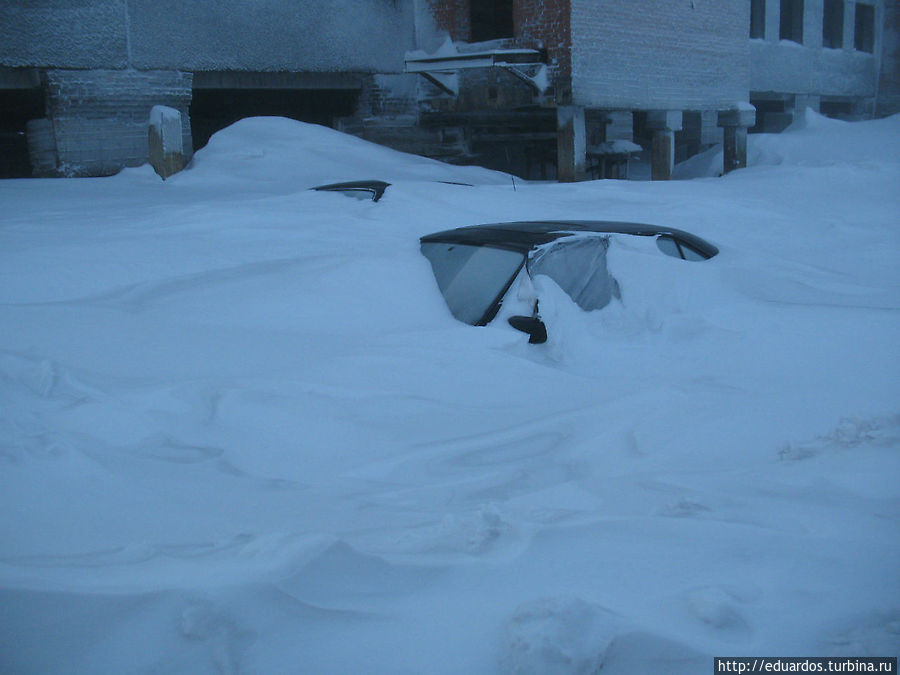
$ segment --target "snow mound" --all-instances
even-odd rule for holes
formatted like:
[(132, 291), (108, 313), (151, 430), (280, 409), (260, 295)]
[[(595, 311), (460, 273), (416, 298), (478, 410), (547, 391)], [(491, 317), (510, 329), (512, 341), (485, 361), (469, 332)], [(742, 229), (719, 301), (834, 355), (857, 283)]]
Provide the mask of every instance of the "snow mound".
[(850, 122), (828, 118), (807, 108), (802, 115), (797, 116), (793, 124), (780, 134), (763, 134), (750, 136), (748, 146), (748, 162), (749, 166), (772, 165), (826, 165), (840, 163), (860, 163), (894, 161), (900, 156), (900, 115), (877, 120)]
[(474, 184), (509, 184), (508, 175), (478, 167), (460, 167), (423, 157), (393, 150), (323, 126), (279, 117), (254, 117), (243, 119), (213, 135), (207, 145), (196, 153), (190, 166), (180, 177), (182, 183), (211, 181), (240, 183), (244, 188), (249, 184), (268, 192), (279, 193), (295, 191), (333, 182), (376, 179), (391, 182), (406, 180), (458, 182)]
[(604, 666), (604, 655), (615, 635), (620, 619), (613, 613), (575, 597), (550, 597), (530, 601), (520, 606), (506, 625), (502, 641), (500, 672), (526, 674), (588, 674), (597, 672)]
[[(148, 166), (106, 179), (0, 180), (0, 513), (0, 671), (14, 673), (324, 673), (708, 673), (714, 654), (890, 654), (900, 634), (900, 489), (900, 369), (899, 162), (887, 152), (897, 144), (897, 119), (849, 124), (810, 116), (786, 134), (757, 139), (786, 165), (751, 168), (722, 180), (454, 186), (426, 182), (437, 177), (471, 183), (499, 175), (402, 155), (320, 127), (279, 119), (246, 120), (217, 135), (191, 168), (162, 183)], [(418, 236), (461, 225), (545, 218), (618, 220), (680, 227), (716, 244), (721, 253), (701, 263), (664, 256), (653, 238), (611, 234), (605, 262), (621, 293), (603, 309), (586, 312), (549, 278), (538, 276), (523, 298), (538, 299), (550, 340), (533, 346), (500, 315), (490, 327), (471, 327), (451, 317)], [(305, 189), (314, 182), (370, 177), (395, 183), (378, 204)]]
[[(882, 119), (851, 122), (829, 118), (808, 108), (786, 130), (777, 134), (753, 134), (748, 137), (748, 167), (788, 165), (824, 166), (847, 163), (857, 165), (897, 161), (900, 156), (900, 114)], [(673, 174), (676, 179), (687, 179), (722, 175), (723, 155), (722, 145), (717, 145), (677, 165)]]

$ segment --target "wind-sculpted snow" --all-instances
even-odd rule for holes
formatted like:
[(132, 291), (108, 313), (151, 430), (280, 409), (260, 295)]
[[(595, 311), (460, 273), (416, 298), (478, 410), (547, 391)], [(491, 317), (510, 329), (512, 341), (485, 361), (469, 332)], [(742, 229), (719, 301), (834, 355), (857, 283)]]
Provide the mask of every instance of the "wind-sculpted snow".
[[(874, 170), (882, 163), (894, 164), (900, 152), (900, 115), (859, 124), (825, 117), (808, 108), (796, 117), (786, 134), (749, 134), (748, 139), (748, 166), (753, 167), (794, 166), (819, 167), (852, 164), (863, 170), (861, 174)], [(676, 167), (674, 174), (675, 178), (691, 178), (722, 175), (722, 145), (716, 146), (683, 162)]]
[[(285, 120), (246, 120), (218, 134), (187, 171), (162, 183), (147, 166), (107, 179), (0, 181), (0, 618), (0, 671), (47, 673), (494, 672), (541, 673), (696, 673), (712, 667), (712, 655), (888, 655), (896, 651), (900, 610), (900, 431), (900, 368), (899, 161), (874, 149), (896, 147), (900, 134), (893, 119), (851, 125), (812, 118), (808, 126), (752, 142), (775, 162), (714, 179), (650, 183), (603, 181), (565, 185), (524, 183), (481, 169), (451, 167), (385, 150), (328, 130)], [(539, 346), (505, 324), (476, 329), (452, 319), (417, 243), (420, 235), (463, 225), (542, 218), (603, 219), (657, 223), (687, 230), (716, 244), (720, 255), (697, 264), (663, 256), (651, 239), (612, 235), (606, 261), (622, 295), (600, 311), (584, 312), (547, 276), (534, 280), (550, 339)], [(378, 204), (307, 189), (315, 184), (370, 177), (393, 183)]]
[(176, 179), (186, 186), (216, 185), (243, 191), (258, 191), (264, 193), (293, 193), (302, 189), (330, 183), (361, 180), (405, 181), (445, 181), (463, 183), (512, 185), (508, 175), (478, 167), (460, 167), (390, 149), (322, 126), (282, 118), (258, 117), (245, 119), (213, 135), (207, 146), (196, 153), (190, 167)]

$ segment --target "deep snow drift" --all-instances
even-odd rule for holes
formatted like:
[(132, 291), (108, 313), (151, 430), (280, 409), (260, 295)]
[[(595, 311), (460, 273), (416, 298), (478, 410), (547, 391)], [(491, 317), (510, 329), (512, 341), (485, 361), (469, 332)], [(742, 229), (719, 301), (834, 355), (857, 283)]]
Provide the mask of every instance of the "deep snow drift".
[[(709, 672), (713, 655), (896, 655), (900, 637), (900, 239), (900, 118), (851, 124), (808, 115), (807, 124), (779, 136), (751, 137), (751, 168), (727, 176), (666, 183), (599, 181), (572, 185), (524, 184), (490, 171), (447, 166), (378, 148), (322, 128), (276, 119), (248, 119), (217, 135), (188, 170), (162, 183), (147, 166), (108, 179), (0, 181), (0, 672), (83, 673), (477, 672), (560, 673)], [(623, 297), (601, 311), (586, 314), (550, 284), (539, 290), (551, 340), (537, 347), (509, 327), (472, 328), (452, 319), (417, 244), (419, 235), (462, 225), (539, 218), (611, 219), (667, 224), (709, 239), (722, 253), (698, 265), (649, 254), (640, 241), (618, 238), (608, 260)], [(317, 183), (379, 178), (393, 183), (378, 204), (305, 189)]]

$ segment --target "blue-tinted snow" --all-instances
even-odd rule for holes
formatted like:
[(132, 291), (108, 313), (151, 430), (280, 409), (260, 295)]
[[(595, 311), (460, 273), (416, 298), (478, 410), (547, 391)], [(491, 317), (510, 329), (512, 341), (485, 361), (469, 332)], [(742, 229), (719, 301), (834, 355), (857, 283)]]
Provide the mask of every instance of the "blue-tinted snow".
[[(5, 672), (536, 672), (704, 672), (717, 654), (895, 655), (900, 617), (900, 381), (899, 154), (900, 118), (852, 124), (810, 118), (804, 128), (751, 139), (751, 168), (723, 177), (661, 183), (602, 181), (571, 185), (513, 184), (502, 174), (430, 163), (288, 120), (246, 120), (218, 134), (188, 170), (163, 183), (147, 166), (106, 179), (0, 181), (0, 631), (0, 662)], [(416, 238), (459, 225), (534, 218), (604, 218), (667, 224), (707, 238), (722, 250), (712, 261), (690, 263), (662, 256), (650, 241), (613, 236), (607, 260), (622, 296), (599, 312), (585, 313), (545, 276), (535, 284), (551, 337), (540, 347), (509, 327), (468, 327), (450, 317)], [(370, 178), (393, 182), (378, 204), (306, 189), (316, 183)]]

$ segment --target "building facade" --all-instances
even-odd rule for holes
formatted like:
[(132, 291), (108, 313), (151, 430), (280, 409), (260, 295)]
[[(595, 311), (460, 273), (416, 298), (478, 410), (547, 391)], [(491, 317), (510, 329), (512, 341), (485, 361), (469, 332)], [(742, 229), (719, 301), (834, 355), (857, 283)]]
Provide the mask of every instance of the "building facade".
[(284, 115), (325, 124), (356, 112), (362, 91), (377, 73), (403, 72), (403, 53), (414, 47), (413, 4), (397, 0), (236, 0), (224, 3), (213, 0), (56, 0), (37, 3), (27, 0), (4, 0), (0, 5), (0, 88), (6, 156), (26, 157), (36, 175), (104, 175), (147, 161), (147, 123), (152, 105), (166, 105), (182, 112), (184, 144), (187, 154), (204, 144), (212, 132), (242, 117), (255, 114)]
[(236, 0), (232, 2), (157, 0), (6, 0), (0, 4), (0, 140), (0, 175), (106, 175), (147, 161), (147, 118), (153, 105), (166, 105), (181, 112), (185, 153), (202, 146), (213, 132), (247, 115), (280, 115), (328, 125), (398, 148), (451, 161), (478, 163), (529, 177), (567, 180), (620, 175), (626, 158), (642, 149), (651, 155), (654, 178), (667, 178), (675, 162), (716, 142), (726, 143), (726, 169), (740, 166), (747, 131), (778, 130), (789, 124), (793, 112), (809, 106), (828, 115), (850, 118), (897, 112), (897, 0), (439, 0)]

